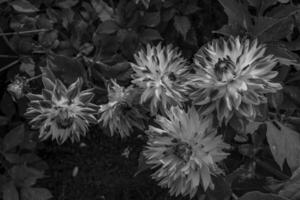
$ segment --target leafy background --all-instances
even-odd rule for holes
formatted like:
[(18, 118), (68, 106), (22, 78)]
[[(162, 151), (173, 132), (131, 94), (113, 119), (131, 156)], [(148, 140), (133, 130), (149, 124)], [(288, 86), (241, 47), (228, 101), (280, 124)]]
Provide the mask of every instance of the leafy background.
[(187, 59), (191, 60), (195, 52), (205, 43), (216, 37), (233, 35), (254, 38), (266, 44), (268, 52), (277, 56), (280, 62), (276, 69), (280, 72), (276, 80), (283, 85), (283, 90), (269, 97), (269, 105), (261, 105), (260, 120), (245, 126), (237, 119), (221, 130), (227, 140), (235, 147), (230, 158), (226, 160), (226, 177), (214, 180), (217, 189), (198, 196), (198, 200), (227, 200), (231, 199), (250, 200), (300, 200), (300, 159), (299, 155), (300, 149), (300, 67), (299, 63), (300, 37), (300, 8), (296, 1), (282, 0), (163, 0), (93, 0), (89, 1), (69, 0), (0, 0), (0, 94), (1, 98), (0, 105), (0, 161), (0, 187), (3, 200), (45, 200), (49, 199), (66, 200), (118, 200), (141, 199), (150, 200), (185, 199), (181, 197), (175, 198), (169, 196), (167, 191), (157, 186), (150, 176), (151, 172), (144, 163), (140, 153), (146, 141), (144, 134), (137, 131), (128, 139), (107, 136), (107, 131), (98, 126), (91, 127), (91, 131), (80, 143), (59, 145), (49, 141), (39, 142), (36, 131), (30, 129), (24, 116), (28, 100), (24, 97), (15, 100), (6, 89), (8, 84), (14, 80), (16, 73), (31, 80), (27, 91), (39, 91), (41, 87), (39, 76), (41, 67), (48, 67), (66, 84), (73, 82), (80, 76), (85, 80), (86, 87), (94, 87), (96, 95), (95, 103), (100, 104), (107, 101), (105, 85), (108, 78), (115, 78), (123, 85), (130, 84), (131, 69), (129, 64), (133, 59), (133, 55), (139, 48), (148, 43), (174, 44), (180, 48)]

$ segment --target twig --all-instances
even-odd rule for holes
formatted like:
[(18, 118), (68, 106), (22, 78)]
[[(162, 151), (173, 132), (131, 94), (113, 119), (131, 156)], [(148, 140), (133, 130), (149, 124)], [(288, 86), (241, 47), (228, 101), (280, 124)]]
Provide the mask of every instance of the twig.
[(49, 29), (37, 29), (35, 30), (23, 31), (17, 32), (1, 33), (0, 32), (0, 36), (7, 36), (14, 35), (29, 34), (42, 32), (46, 32), (51, 30)]
[(20, 59), (16, 60), (3, 67), (0, 69), (0, 73), (5, 70), (17, 64), (20, 60), (18, 60)]

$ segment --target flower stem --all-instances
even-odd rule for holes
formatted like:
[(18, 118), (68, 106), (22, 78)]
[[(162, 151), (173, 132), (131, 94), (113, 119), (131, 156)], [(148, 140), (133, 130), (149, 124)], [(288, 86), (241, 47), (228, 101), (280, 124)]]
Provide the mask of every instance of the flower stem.
[(37, 29), (35, 30), (23, 31), (17, 32), (1, 33), (0, 32), (0, 36), (7, 36), (14, 35), (29, 34), (42, 32), (46, 32), (51, 30), (49, 29)]
[(17, 64), (20, 60), (18, 60), (20, 59), (16, 60), (1, 68), (0, 71), (1, 72)]

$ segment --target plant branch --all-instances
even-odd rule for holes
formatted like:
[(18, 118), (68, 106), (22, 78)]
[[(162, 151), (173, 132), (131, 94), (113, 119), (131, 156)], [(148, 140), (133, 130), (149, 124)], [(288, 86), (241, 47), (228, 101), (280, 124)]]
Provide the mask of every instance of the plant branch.
[(3, 67), (0, 69), (0, 73), (5, 70), (17, 64), (20, 60), (18, 60), (20, 59), (16, 60)]

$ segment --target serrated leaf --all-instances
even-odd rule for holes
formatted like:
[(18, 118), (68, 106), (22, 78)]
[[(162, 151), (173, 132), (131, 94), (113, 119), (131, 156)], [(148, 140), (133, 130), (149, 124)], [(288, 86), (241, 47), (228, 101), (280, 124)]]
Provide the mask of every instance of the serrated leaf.
[(15, 147), (22, 143), (24, 139), (24, 133), (25, 129), (24, 128), (24, 124), (22, 124), (17, 127), (9, 131), (10, 132), (6, 134), (3, 140), (3, 150), (6, 151), (10, 150)]
[(254, 192), (249, 192), (244, 195), (238, 199), (241, 200), (289, 200), (283, 197), (278, 196), (280, 195), (272, 194), (264, 193), (257, 191), (252, 191)]
[(140, 33), (140, 37), (143, 42), (146, 43), (156, 40), (161, 40), (163, 39), (158, 31), (154, 29), (145, 29)]
[(53, 197), (51, 193), (48, 189), (44, 188), (34, 188), (30, 187), (28, 188), (22, 188), (20, 194), (22, 200), (47, 200), (52, 198)]
[(141, 19), (141, 24), (148, 27), (153, 27), (157, 26), (160, 22), (160, 12), (146, 12), (142, 18)]
[(97, 33), (104, 34), (110, 34), (114, 33), (119, 30), (119, 26), (118, 25), (115, 21), (111, 20), (106, 20), (108, 21), (105, 21), (99, 25), (97, 29)]
[(26, 0), (14, 0), (16, 1), (12, 1), (10, 4), (16, 11), (24, 13), (31, 13), (39, 11), (39, 9), (37, 8), (28, 1)]
[(270, 149), (275, 160), (282, 169), (285, 159), (292, 170), (294, 170), (300, 166), (300, 159), (299, 155), (300, 149), (300, 134), (297, 132), (291, 129), (280, 122), (278, 121), (269, 121), (265, 124), (267, 124), (267, 140), (269, 144), (270, 148)]
[(190, 30), (191, 26), (190, 20), (185, 16), (175, 16), (174, 21), (174, 26), (175, 28), (183, 37), (185, 40), (187, 32)]
[(19, 195), (17, 190), (16, 187), (13, 182), (9, 182), (5, 184), (2, 187), (3, 197), (2, 195), (3, 200), (19, 200)]

